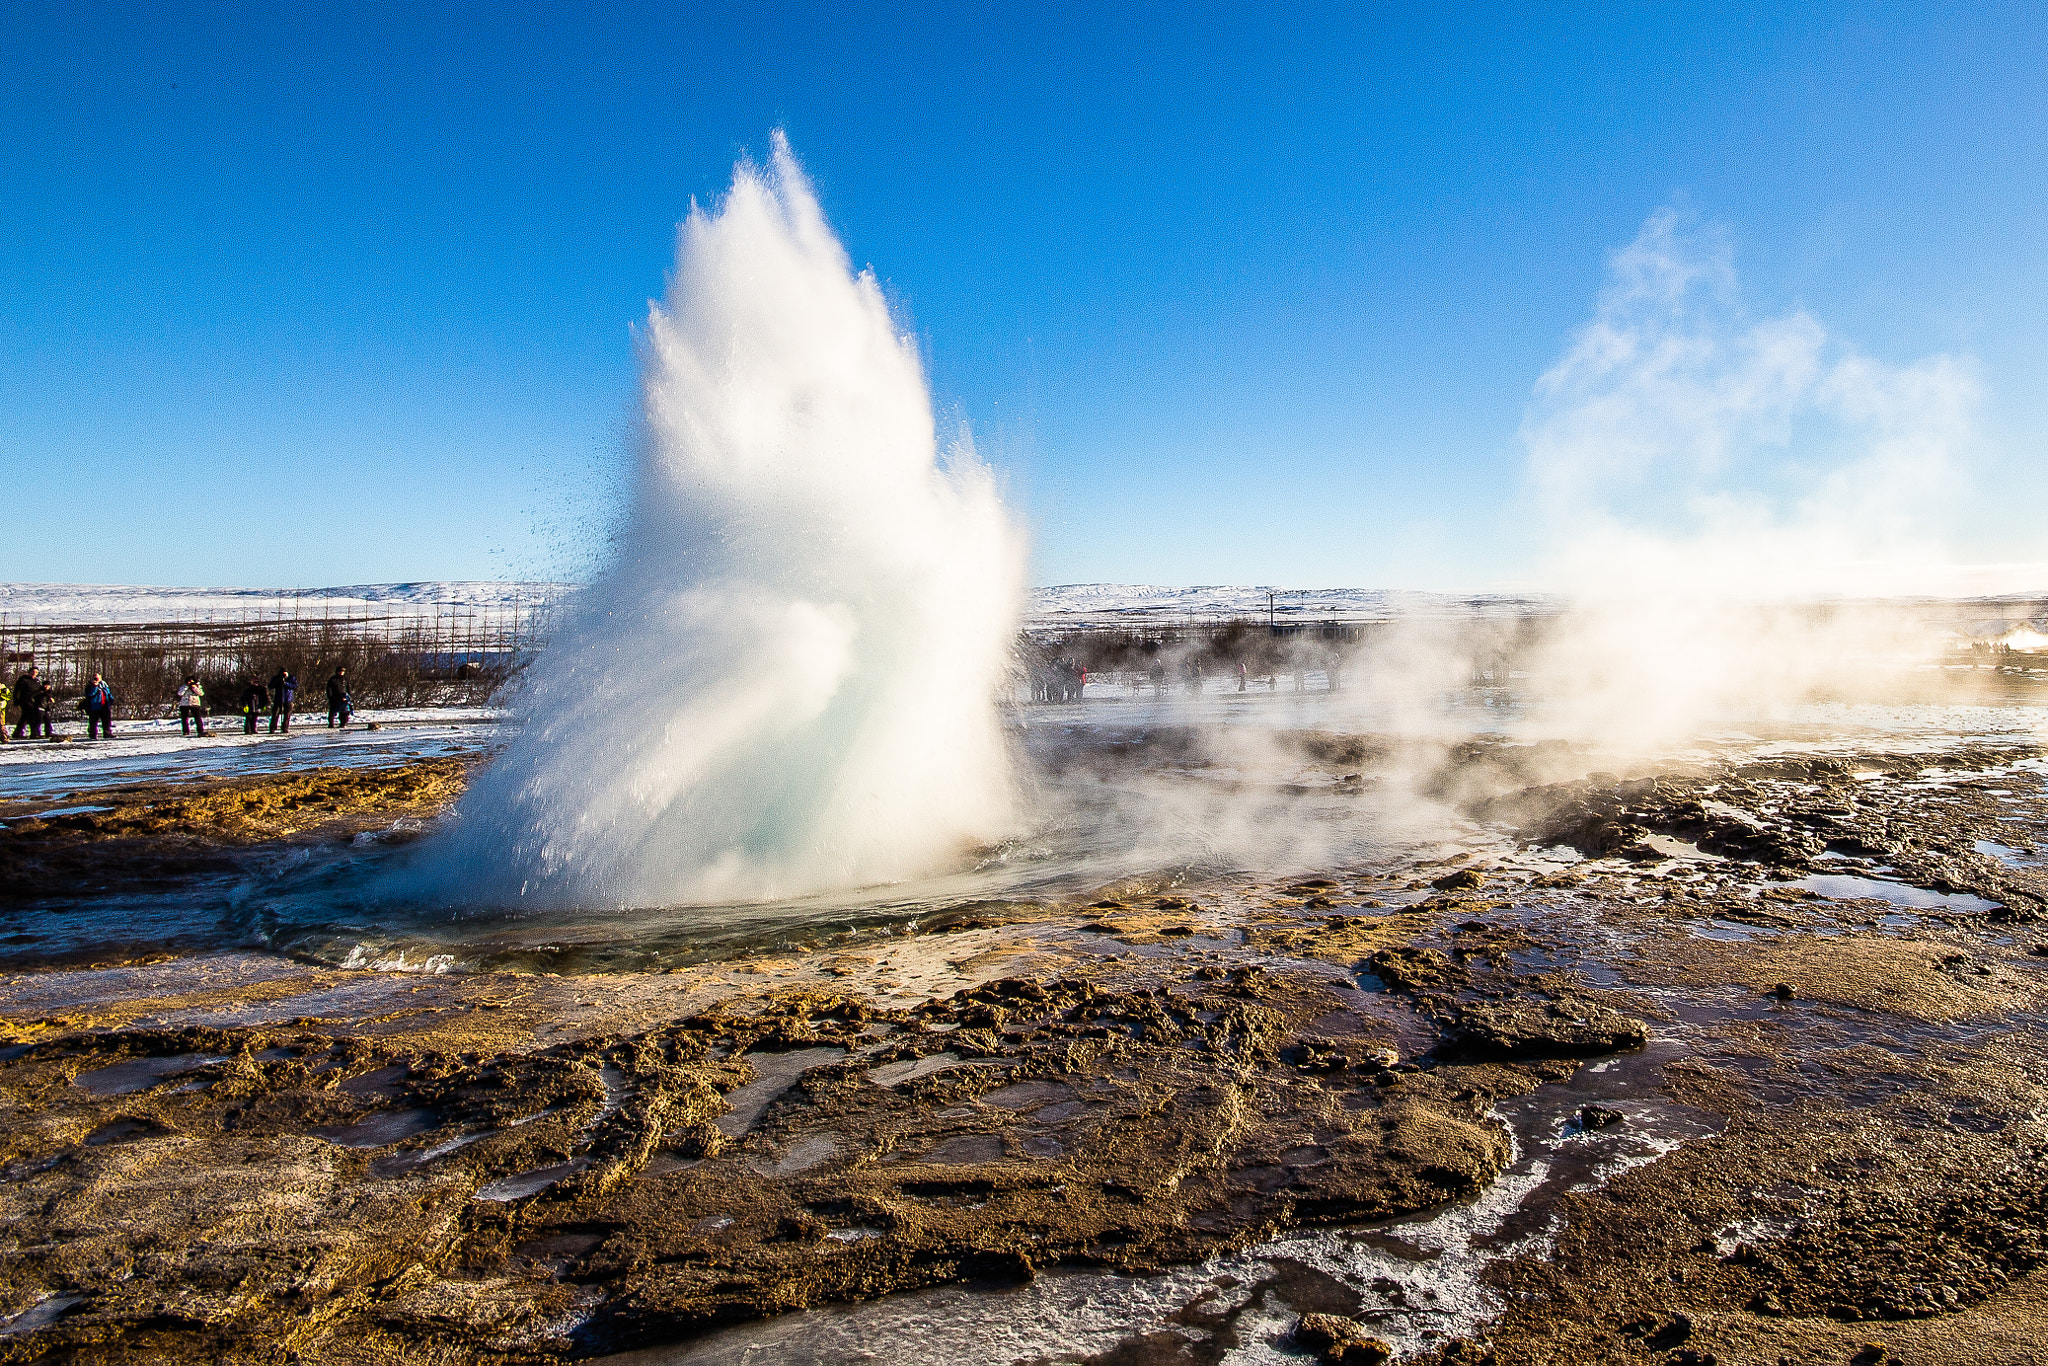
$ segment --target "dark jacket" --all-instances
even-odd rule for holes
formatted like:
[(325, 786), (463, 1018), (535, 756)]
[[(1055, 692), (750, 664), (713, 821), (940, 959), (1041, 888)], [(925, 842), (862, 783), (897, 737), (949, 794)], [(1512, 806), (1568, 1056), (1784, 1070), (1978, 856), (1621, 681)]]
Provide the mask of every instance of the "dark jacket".
[(270, 684), (271, 694), (274, 704), (278, 706), (288, 706), (294, 701), (298, 681), (287, 671), (282, 670), (273, 677)]
[(261, 710), (269, 706), (269, 693), (261, 683), (252, 683), (243, 691), (242, 704), (246, 710)]
[(110, 712), (113, 704), (113, 696), (109, 687), (102, 682), (90, 687), (84, 699), (84, 709), (88, 712)]
[(330, 676), (326, 683), (326, 695), (330, 707), (339, 707), (349, 699), (345, 679), (338, 674)]

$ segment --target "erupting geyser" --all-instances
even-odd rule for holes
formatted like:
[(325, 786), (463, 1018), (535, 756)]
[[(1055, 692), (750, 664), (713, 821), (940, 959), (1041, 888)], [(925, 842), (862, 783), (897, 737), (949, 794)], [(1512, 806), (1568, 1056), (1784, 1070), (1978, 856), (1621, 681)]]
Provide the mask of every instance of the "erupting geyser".
[(468, 902), (611, 906), (767, 898), (938, 872), (1009, 825), (1012, 798), (1008, 753), (995, 702), (1022, 605), (1023, 547), (986, 471), (964, 447), (941, 461), (918, 347), (896, 327), (872, 273), (855, 274), (780, 134), (766, 170), (742, 163), (723, 205), (687, 217), (666, 305), (652, 306), (643, 341), (644, 433), (632, 510), (612, 564), (581, 596), (573, 618), (530, 672), (520, 700), (523, 729), (466, 795), (438, 867), (449, 895)]

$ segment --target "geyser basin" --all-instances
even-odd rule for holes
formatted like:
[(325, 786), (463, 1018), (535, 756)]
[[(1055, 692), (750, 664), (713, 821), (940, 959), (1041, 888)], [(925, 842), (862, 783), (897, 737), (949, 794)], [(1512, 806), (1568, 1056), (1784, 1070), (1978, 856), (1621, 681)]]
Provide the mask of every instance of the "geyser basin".
[(428, 878), (433, 900), (464, 905), (613, 907), (785, 896), (940, 872), (1011, 830), (1011, 769), (995, 707), (1022, 601), (1022, 542), (966, 441), (941, 457), (916, 343), (896, 327), (872, 273), (855, 274), (780, 134), (767, 169), (741, 164), (724, 203), (686, 219), (667, 303), (653, 307), (643, 336), (644, 424), (634, 501), (615, 562), (581, 598), (573, 621), (534, 669), (517, 702), (523, 729), (468, 793)]
[[(1133, 726), (1085, 728), (1080, 709), (1033, 709), (1033, 779), (1047, 798), (1092, 799), (1228, 852), (1221, 823), (1162, 810), (1209, 789), (1301, 828), (1342, 803), (1369, 814), (1405, 770), (1489, 827), (1368, 866), (1331, 845), (1309, 877), (1230, 873), (1154, 892), (1134, 885), (906, 935), (659, 972), (397, 975), (235, 954), (10, 977), (0, 999), (0, 1083), (37, 1103), (10, 1111), (16, 1243), (5, 1305), (21, 1355), (92, 1348), (131, 1361), (262, 1350), (286, 1314), (329, 1356), (373, 1343), (391, 1359), (483, 1359), (528, 1324), (535, 1359), (734, 1360), (747, 1354), (903, 1361), (1106, 1359), (1298, 1360), (1294, 1314), (1340, 1312), (1411, 1355), (1478, 1332), (1519, 1360), (1584, 1360), (1685, 1327), (1689, 1351), (1847, 1361), (1871, 1335), (1865, 1305), (1918, 1356), (1959, 1340), (1958, 1365), (2028, 1360), (2043, 1318), (2024, 1270), (1977, 1255), (2037, 1226), (2045, 957), (2032, 952), (2048, 886), (1971, 846), (2038, 844), (2048, 807), (2027, 715), (1992, 744), (1974, 715), (1921, 729), (1787, 727), (1649, 777), (1553, 783), (1544, 747), (1470, 740), (1419, 751), (1397, 737), (1273, 726), (1346, 765), (1324, 781), (1219, 761), (1252, 737), (1170, 720), (1170, 701)], [(9, 838), (26, 873), (82, 850), (114, 854), (178, 795), (117, 784), (66, 801), (119, 809)], [(1788, 875), (1819, 873), (1961, 881), (2005, 910), (1900, 918), (1888, 902), (1803, 895)], [(322, 769), (328, 810), (306, 840), (271, 839), (243, 858), (390, 859), (344, 840), (348, 776)], [(269, 775), (221, 795), (267, 799), (282, 829), (307, 808)], [(909, 1296), (691, 1337), (736, 1319), (894, 1292)], [(1248, 704), (1235, 723), (1310, 715), (1285, 693)], [(233, 1290), (208, 1319), (170, 1312), (210, 1285)], [(246, 1270), (256, 1258), (282, 1276), (252, 1301)], [(239, 827), (186, 806), (183, 830)], [(616, 940), (638, 938), (643, 922), (610, 912)], [(1612, 847), (1635, 825), (1670, 843)], [(44, 904), (15, 922), (39, 929), (64, 911)], [(1943, 1249), (1943, 1281), (1925, 1275), (1924, 1248)]]
[(1418, 833), (1410, 813), (1301, 753), (1285, 737), (1315, 710), (1275, 697), (1245, 709), (1232, 720), (1195, 728), (1168, 709), (1141, 709), (1136, 716), (1039, 715), (1017, 732), (1014, 755), (1024, 798), (1015, 835), (977, 848), (960, 865), (928, 876), (805, 895), (608, 905), (470, 906), (456, 913), (390, 896), (409, 876), (384, 871), (413, 857), (442, 858), (429, 843), (384, 850), (370, 841), (322, 862), (308, 861), (232, 911), (243, 939), (319, 961), (402, 970), (609, 972), (664, 968), (800, 944), (824, 945), (843, 935), (893, 925), (934, 925), (993, 901), (1061, 901), (1130, 877), (1161, 886), (1248, 870), (1276, 872), (1374, 864), (1411, 837), (1436, 838), (1438, 826)]

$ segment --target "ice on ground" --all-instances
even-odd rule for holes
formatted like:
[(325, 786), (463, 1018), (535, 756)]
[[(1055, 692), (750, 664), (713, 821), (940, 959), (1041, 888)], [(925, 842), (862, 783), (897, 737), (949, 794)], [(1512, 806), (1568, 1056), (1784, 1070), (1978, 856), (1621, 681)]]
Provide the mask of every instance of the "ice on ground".
[(406, 761), (478, 750), (497, 742), (500, 714), (488, 708), (417, 708), (361, 712), (347, 729), (328, 729), (321, 713), (300, 714), (291, 733), (270, 734), (267, 719), (254, 735), (242, 732), (240, 717), (213, 717), (207, 737), (181, 735), (176, 720), (117, 721), (114, 739), (90, 740), (76, 737), (60, 742), (9, 742), (0, 746), (0, 799), (28, 800), (140, 780), (229, 776), (336, 765), (347, 766)]

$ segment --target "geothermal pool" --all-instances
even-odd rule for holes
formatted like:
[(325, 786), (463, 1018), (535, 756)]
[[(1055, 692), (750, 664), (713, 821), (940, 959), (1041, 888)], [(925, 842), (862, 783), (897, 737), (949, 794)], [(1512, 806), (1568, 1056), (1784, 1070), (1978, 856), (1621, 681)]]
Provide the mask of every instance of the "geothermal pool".
[[(411, 970), (644, 970), (918, 920), (996, 900), (1066, 895), (1131, 876), (1172, 882), (1236, 871), (1271, 872), (1369, 859), (1415, 837), (1365, 789), (1278, 745), (1275, 735), (1319, 725), (1325, 707), (1313, 695), (1256, 699), (1018, 708), (1007, 714), (1024, 802), (1012, 837), (958, 852), (954, 867), (934, 876), (830, 893), (772, 899), (633, 906), (451, 907), (418, 896), (408, 870), (423, 857), (434, 858), (448, 817), (359, 834), (345, 846), (306, 847), (180, 888), (175, 894), (60, 897), (40, 908), (35, 931), (0, 951), (19, 960), (50, 961), (120, 946), (128, 951), (258, 948), (351, 965)], [(16, 820), (89, 809), (96, 790), (127, 784), (276, 773), (318, 766), (370, 768), (429, 758), (496, 755), (516, 729), (479, 716), (445, 724), (417, 719), (359, 732), (167, 750), (134, 742), (133, 752), (0, 767), (0, 796), (25, 803)]]

